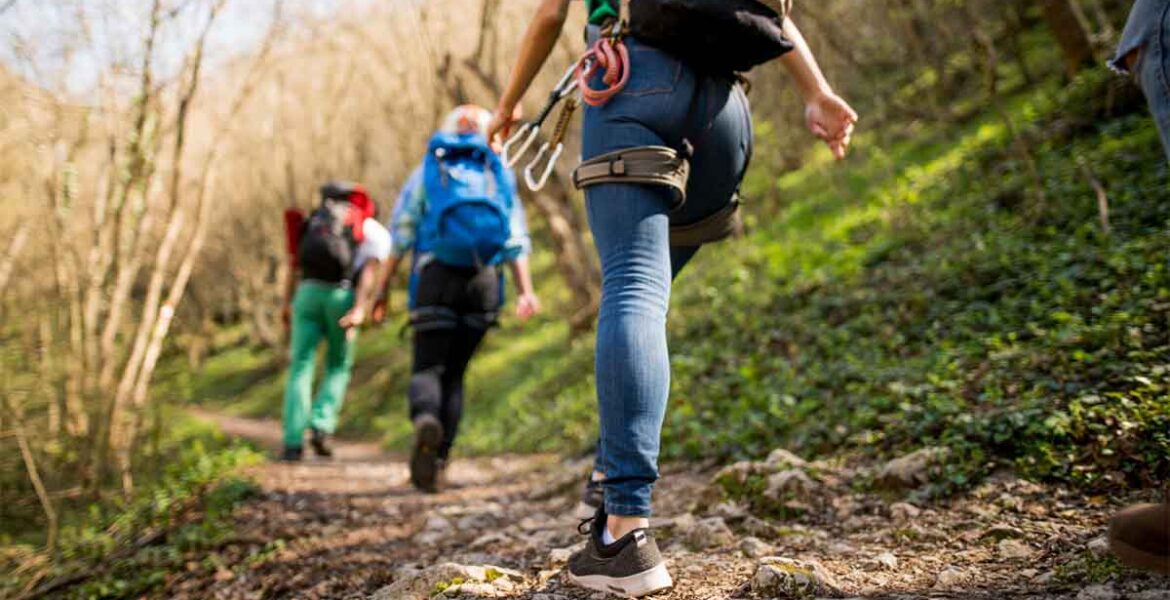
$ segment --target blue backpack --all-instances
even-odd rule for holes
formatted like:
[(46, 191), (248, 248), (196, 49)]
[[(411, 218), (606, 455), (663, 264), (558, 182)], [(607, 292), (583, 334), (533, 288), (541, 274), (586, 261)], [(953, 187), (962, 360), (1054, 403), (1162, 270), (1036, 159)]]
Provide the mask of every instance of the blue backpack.
[(490, 147), (482, 134), (450, 134), (439, 132), (431, 138), (423, 169), (423, 184), (427, 199), (427, 209), (420, 225), (419, 242), (442, 263), (458, 267), (476, 267), (498, 264), (511, 234), (511, 216), (515, 194), (502, 161)]

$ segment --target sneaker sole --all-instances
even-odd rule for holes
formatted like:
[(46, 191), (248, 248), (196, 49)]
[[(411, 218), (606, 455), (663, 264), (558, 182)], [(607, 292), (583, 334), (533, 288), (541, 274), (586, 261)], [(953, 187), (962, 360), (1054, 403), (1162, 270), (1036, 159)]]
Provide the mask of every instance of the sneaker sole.
[(602, 575), (576, 576), (572, 573), (567, 571), (570, 582), (588, 589), (615, 594), (629, 598), (638, 598), (659, 592), (673, 587), (673, 581), (664, 564), (660, 564), (648, 570), (631, 576), (618, 578)]
[(428, 493), (437, 492), (438, 462), (437, 452), (442, 440), (443, 433), (441, 424), (436, 419), (423, 417), (417, 420), (415, 435), (415, 443), (411, 459), (410, 468), (412, 484), (417, 488)]

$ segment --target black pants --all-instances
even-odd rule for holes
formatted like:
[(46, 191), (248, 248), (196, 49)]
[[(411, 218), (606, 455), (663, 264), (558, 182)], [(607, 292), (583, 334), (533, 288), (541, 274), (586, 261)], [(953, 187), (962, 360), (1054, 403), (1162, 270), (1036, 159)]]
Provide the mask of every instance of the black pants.
[(489, 328), (495, 323), (500, 303), (500, 276), (495, 266), (476, 269), (454, 268), (433, 261), (420, 272), (413, 318), (413, 369), (408, 393), (412, 420), (421, 414), (431, 414), (439, 419), (444, 429), (444, 440), (439, 452), (440, 458), (446, 459), (456, 437), (463, 408), (464, 377), (468, 364)]

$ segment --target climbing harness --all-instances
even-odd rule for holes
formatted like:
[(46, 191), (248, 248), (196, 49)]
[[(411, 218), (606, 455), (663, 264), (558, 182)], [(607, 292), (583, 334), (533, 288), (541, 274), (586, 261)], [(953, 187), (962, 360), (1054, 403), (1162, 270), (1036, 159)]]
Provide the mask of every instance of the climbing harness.
[(672, 209), (677, 209), (685, 203), (685, 196), (690, 167), (690, 149), (688, 144), (682, 153), (674, 149), (663, 146), (646, 146), (623, 149), (603, 154), (581, 163), (573, 173), (572, 181), (578, 189), (605, 183), (632, 183), (670, 187), (673, 193)]

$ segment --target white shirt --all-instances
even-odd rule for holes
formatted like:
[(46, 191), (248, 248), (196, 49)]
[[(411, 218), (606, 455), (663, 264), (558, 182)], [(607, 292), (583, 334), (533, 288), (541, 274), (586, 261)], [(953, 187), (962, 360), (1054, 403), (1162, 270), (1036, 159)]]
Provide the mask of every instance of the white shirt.
[(354, 261), (354, 273), (358, 272), (367, 261), (372, 260), (384, 261), (389, 258), (392, 248), (392, 237), (388, 230), (379, 222), (371, 218), (367, 218), (363, 224), (363, 241), (359, 246)]

